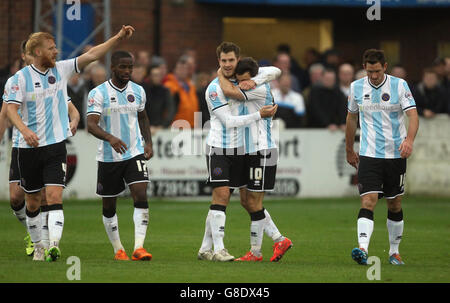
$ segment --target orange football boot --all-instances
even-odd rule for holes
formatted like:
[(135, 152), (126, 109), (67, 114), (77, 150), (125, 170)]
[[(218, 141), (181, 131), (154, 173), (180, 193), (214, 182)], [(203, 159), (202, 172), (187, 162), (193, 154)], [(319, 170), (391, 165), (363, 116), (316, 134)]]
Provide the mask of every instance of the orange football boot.
[(137, 261), (139, 260), (144, 261), (149, 261), (152, 259), (152, 255), (146, 251), (142, 246), (134, 251), (132, 256), (132, 260)]
[(262, 261), (262, 256), (260, 257), (256, 257), (250, 250), (247, 254), (242, 257), (235, 259), (235, 261)]
[(117, 251), (114, 258), (116, 260), (130, 260), (126, 253), (123, 249), (121, 249)]
[(287, 251), (287, 250), (293, 246), (291, 239), (286, 238), (282, 241), (278, 242), (273, 245), (273, 251), (274, 253), (270, 260), (272, 262), (276, 262), (280, 260)]

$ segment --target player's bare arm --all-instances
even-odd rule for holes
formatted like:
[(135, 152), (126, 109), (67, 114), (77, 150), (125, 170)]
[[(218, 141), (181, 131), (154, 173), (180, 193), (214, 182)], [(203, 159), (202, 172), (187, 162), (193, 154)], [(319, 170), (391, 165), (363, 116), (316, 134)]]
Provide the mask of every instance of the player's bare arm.
[(280, 77), (281, 75), (281, 71), (279, 68), (272, 66), (269, 66), (265, 67), (260, 67), (256, 76), (252, 78), (247, 80), (239, 81), (239, 85), (240, 89), (244, 90), (248, 90), (252, 89), (261, 84), (270, 82)]
[(411, 109), (405, 112), (408, 117), (408, 121), (409, 120), (407, 136), (403, 142), (401, 144), (399, 148), (400, 154), (402, 158), (407, 158), (412, 154), (413, 148), (414, 139), (415, 139), (419, 126), (419, 121), (418, 114), (416, 109)]
[(92, 48), (87, 52), (78, 57), (77, 62), (79, 69), (82, 69), (90, 63), (95, 61), (103, 57), (110, 50), (116, 46), (122, 41), (130, 38), (133, 34), (135, 30), (132, 26), (128, 25), (122, 25), (121, 30), (114, 36), (105, 42), (96, 46)]
[(151, 159), (153, 155), (152, 140), (150, 126), (148, 117), (146, 112), (145, 110), (138, 113), (138, 119), (140, 130), (145, 142), (144, 151), (144, 156), (146, 160), (147, 160)]
[(95, 136), (97, 138), (101, 140), (109, 142), (112, 147), (117, 153), (121, 154), (125, 153), (127, 149), (128, 149), (126, 145), (122, 140), (103, 130), (98, 124), (100, 119), (100, 115), (99, 115), (92, 114), (87, 116), (87, 124), (88, 132)]
[(6, 113), (7, 107), (7, 103), (5, 102), (4, 101), (0, 112), (0, 141), (2, 140), (4, 133), (7, 127), (7, 111)]
[(70, 129), (72, 133), (72, 135), (75, 135), (80, 119), (80, 115), (78, 111), (71, 101), (68, 104), (68, 112), (70, 119)]
[(13, 125), (17, 128), (24, 138), (28, 145), (34, 147), (38, 147), (39, 143), (39, 139), (37, 135), (24, 124), (20, 116), (19, 116), (18, 112), (20, 105), (16, 104), (8, 104), (7, 109), (7, 116)]
[(356, 132), (358, 120), (358, 113), (352, 113), (348, 112), (346, 120), (345, 140), (346, 144), (346, 152), (347, 162), (351, 165), (357, 169), (358, 167), (359, 160), (359, 156), (354, 150), (354, 140)]
[(219, 68), (217, 72), (218, 77), (219, 81), (219, 84), (225, 96), (233, 99), (241, 101), (245, 100), (245, 97), (240, 90), (238, 86), (233, 85), (233, 83), (229, 80), (225, 76), (223, 73), (222, 68)]

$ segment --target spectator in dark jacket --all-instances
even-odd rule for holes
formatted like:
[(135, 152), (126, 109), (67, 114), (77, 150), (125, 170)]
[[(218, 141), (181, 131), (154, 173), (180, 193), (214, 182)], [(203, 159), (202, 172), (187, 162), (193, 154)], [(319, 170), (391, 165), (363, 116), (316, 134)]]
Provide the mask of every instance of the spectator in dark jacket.
[(431, 118), (435, 116), (435, 114), (447, 112), (447, 106), (445, 90), (443, 88), (439, 83), (439, 78), (435, 71), (428, 68), (424, 70), (422, 80), (413, 90), (413, 95), (415, 99), (418, 113), (422, 116), (426, 118)]
[(169, 127), (173, 120), (176, 110), (174, 101), (169, 89), (162, 84), (163, 74), (158, 66), (152, 66), (149, 71), (148, 82), (148, 88), (149, 92), (147, 95), (147, 102), (145, 107), (149, 120), (152, 134), (160, 129)]
[(338, 129), (345, 130), (347, 99), (336, 84), (336, 73), (331, 69), (324, 69), (321, 85), (313, 86), (311, 90), (309, 103), (308, 116), (309, 126), (316, 128), (327, 128), (333, 131)]

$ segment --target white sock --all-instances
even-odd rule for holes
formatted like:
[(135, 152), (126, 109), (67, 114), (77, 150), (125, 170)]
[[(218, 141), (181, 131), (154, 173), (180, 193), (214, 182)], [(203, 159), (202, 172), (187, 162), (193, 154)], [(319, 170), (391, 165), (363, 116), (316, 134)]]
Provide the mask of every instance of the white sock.
[(42, 223), (41, 214), (40, 212), (37, 216), (33, 217), (26, 216), (26, 222), (28, 231), (30, 235), (31, 241), (34, 243), (38, 243), (41, 241), (42, 231)]
[(399, 221), (393, 221), (389, 219), (387, 219), (387, 227), (389, 235), (390, 248), (389, 253), (390, 256), (395, 253), (399, 254), (399, 245), (401, 241), (402, 235), (403, 234), (404, 222), (403, 220)]
[(54, 246), (58, 247), (61, 239), (63, 230), (64, 222), (64, 216), (63, 211), (62, 209), (58, 209), (56, 210), (52, 210), (48, 211), (48, 221), (49, 243), (49, 247), (53, 247)]
[(143, 247), (149, 220), (149, 213), (148, 208), (136, 208), (135, 206), (134, 210), (133, 219), (135, 227), (135, 244), (134, 249), (136, 250), (138, 248)]
[(212, 237), (214, 245), (214, 252), (217, 252), (223, 249), (224, 249), (224, 244), (223, 242), (226, 216), (224, 211), (216, 210), (210, 210), (211, 214), (211, 221), (210, 221)]
[(268, 211), (265, 209), (264, 211), (265, 217), (264, 221), (265, 219), (264, 231), (268, 237), (269, 236), (274, 242), (278, 242), (284, 240), (284, 238), (279, 231), (272, 219)]
[(118, 219), (117, 215), (116, 213), (113, 217), (109, 218), (103, 216), (103, 221), (106, 232), (111, 243), (113, 247), (115, 254), (118, 250), (122, 249), (124, 250), (124, 249), (121, 243), (119, 234)]
[(357, 221), (357, 226), (358, 240), (359, 246), (360, 248), (364, 248), (367, 253), (371, 236), (373, 231), (374, 225), (374, 221), (370, 219), (364, 217), (360, 217)]
[(13, 208), (13, 212), (16, 217), (21, 224), (27, 229), (27, 225), (26, 220), (27, 216), (26, 215), (26, 204), (24, 203), (23, 207), (18, 210), (14, 210)]
[(251, 230), (250, 244), (251, 242), (251, 251), (256, 257), (260, 257), (262, 255), (261, 250), (264, 232), (264, 226), (266, 225), (266, 221), (265, 218), (257, 221), (251, 221), (250, 232)]
[(41, 211), (42, 230), (41, 237), (42, 244), (45, 250), (49, 248), (49, 235), (48, 220), (49, 212), (47, 211)]
[(211, 229), (211, 223), (212, 214), (210, 209), (209, 211), (206, 218), (205, 225), (205, 229), (204, 236), (202, 242), (201, 249), (200, 247), (200, 252), (204, 252), (212, 249), (213, 241)]

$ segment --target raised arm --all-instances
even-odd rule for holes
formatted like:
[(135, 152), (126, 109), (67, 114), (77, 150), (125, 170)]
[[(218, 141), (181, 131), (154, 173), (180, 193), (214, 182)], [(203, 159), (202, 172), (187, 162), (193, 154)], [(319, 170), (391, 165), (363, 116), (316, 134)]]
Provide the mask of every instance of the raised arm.
[(79, 56), (77, 60), (78, 68), (81, 70), (90, 63), (95, 61), (103, 57), (110, 50), (116, 46), (122, 41), (130, 38), (133, 34), (135, 30), (132, 26), (128, 25), (122, 25), (121, 30), (114, 36), (105, 42), (96, 46), (92, 48), (87, 52)]
[(249, 80), (239, 82), (239, 87), (243, 90), (248, 90), (260, 85), (270, 82), (276, 79), (281, 75), (281, 71), (279, 68), (272, 66), (269, 66), (265, 67), (260, 67), (257, 75)]

